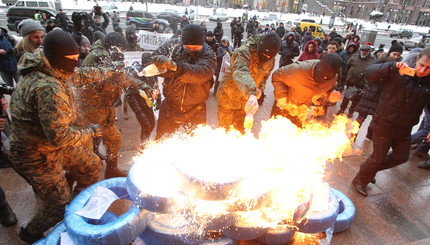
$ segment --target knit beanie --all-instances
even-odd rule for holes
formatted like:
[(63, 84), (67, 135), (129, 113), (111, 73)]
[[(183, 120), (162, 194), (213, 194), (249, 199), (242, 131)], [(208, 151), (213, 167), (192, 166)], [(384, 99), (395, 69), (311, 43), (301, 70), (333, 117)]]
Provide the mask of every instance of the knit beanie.
[(75, 55), (79, 54), (79, 49), (77, 44), (75, 40), (67, 33), (61, 30), (55, 29), (46, 35), (44, 39), (43, 46), (45, 56), (51, 65), (52, 66), (57, 68), (68, 73), (73, 72), (75, 67), (78, 65), (78, 60), (71, 59), (65, 56), (71, 55)]
[(390, 48), (388, 52), (388, 53), (395, 52), (399, 52), (401, 55), (403, 51), (403, 45), (402, 45), (399, 43), (394, 43)]
[(32, 19), (24, 19), (18, 24), (17, 28), (20, 35), (24, 37), (25, 36), (31, 33), (31, 32), (39, 30), (40, 31), (45, 31), (45, 30), (42, 25), (38, 22)]
[(315, 68), (314, 77), (315, 78), (317, 82), (324, 82), (324, 80), (329, 80), (335, 77), (335, 76), (339, 71), (343, 64), (342, 60), (338, 54), (333, 53), (329, 53), (325, 55), (324, 55), (318, 63)]
[(206, 36), (213, 37), (214, 35), (215, 34), (211, 31), (208, 31), (206, 35)]
[(186, 25), (182, 30), (181, 40), (184, 45), (203, 45), (205, 41), (205, 37), (203, 29), (198, 25), (190, 24), (191, 25)]
[(87, 44), (90, 45), (90, 41), (89, 40), (86, 36), (82, 35), (81, 45), (80, 46)]
[(276, 55), (279, 51), (280, 50), (281, 42), (279, 35), (274, 32), (270, 32), (270, 33), (264, 35), (260, 40), (258, 44), (257, 49), (258, 58), (261, 63), (265, 63), (266, 62), (270, 59), (276, 56)]
[(107, 34), (104, 40), (104, 46), (107, 50), (111, 50), (114, 47), (116, 47), (124, 49), (127, 47), (127, 41), (124, 36), (119, 33), (115, 32), (110, 32), (112, 33)]

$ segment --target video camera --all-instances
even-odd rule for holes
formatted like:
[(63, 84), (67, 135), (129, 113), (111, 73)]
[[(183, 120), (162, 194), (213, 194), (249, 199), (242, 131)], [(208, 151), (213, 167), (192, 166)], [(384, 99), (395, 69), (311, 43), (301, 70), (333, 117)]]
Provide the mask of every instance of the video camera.
[(0, 83), (0, 98), (2, 98), (4, 94), (12, 95), (11, 94), (13, 93), (14, 89), (13, 87), (9, 86), (5, 85), (7, 84), (2, 83), (1, 85)]
[(94, 6), (93, 8), (94, 10), (94, 14), (97, 15), (102, 15), (102, 8), (101, 7), (97, 5), (98, 6)]

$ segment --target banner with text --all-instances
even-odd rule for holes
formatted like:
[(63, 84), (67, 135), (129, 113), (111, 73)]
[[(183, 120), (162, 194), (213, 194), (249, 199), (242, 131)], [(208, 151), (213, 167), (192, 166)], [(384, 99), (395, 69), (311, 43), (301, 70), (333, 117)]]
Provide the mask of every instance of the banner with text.
[(168, 40), (173, 36), (173, 34), (169, 34), (153, 32), (141, 30), (139, 32), (139, 43), (140, 47), (146, 50), (155, 50), (162, 44)]

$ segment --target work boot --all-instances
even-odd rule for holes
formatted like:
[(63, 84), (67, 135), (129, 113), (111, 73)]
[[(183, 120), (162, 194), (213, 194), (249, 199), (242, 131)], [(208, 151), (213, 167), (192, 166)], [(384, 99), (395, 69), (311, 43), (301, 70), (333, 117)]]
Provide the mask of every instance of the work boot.
[(108, 160), (106, 163), (105, 179), (107, 179), (117, 177), (127, 177), (128, 173), (119, 169), (118, 170), (117, 164), (118, 166), (118, 161), (116, 160)]
[(21, 229), (19, 233), (19, 238), (23, 241), (29, 244), (32, 244), (36, 242), (44, 237), (43, 233), (39, 234), (31, 234), (27, 231), (27, 227), (25, 228), (21, 227)]
[(17, 223), (17, 219), (16, 216), (6, 201), (4, 203), (0, 205), (0, 223), (4, 226), (11, 226)]
[(428, 153), (426, 152), (419, 151), (415, 150), (414, 153), (415, 156), (423, 160), (426, 160), (427, 161), (430, 157)]
[(354, 181), (353, 179), (352, 184), (357, 192), (361, 195), (366, 196), (368, 195), (366, 188), (367, 184), (364, 184), (363, 182), (355, 180)]
[(424, 162), (420, 163), (416, 166), (421, 169), (430, 170), (430, 164), (427, 163), (427, 162)]

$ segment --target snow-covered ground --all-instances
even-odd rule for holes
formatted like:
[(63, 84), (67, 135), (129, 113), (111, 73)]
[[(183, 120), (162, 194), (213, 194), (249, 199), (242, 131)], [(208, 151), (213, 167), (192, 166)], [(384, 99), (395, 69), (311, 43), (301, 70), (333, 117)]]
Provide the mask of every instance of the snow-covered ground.
[[(126, 12), (132, 5), (134, 10), (144, 10), (153, 13), (158, 13), (163, 11), (166, 9), (174, 9), (180, 12), (184, 12), (187, 7), (188, 10), (193, 9), (197, 20), (207, 21), (207, 18), (214, 13), (214, 8), (208, 8), (200, 6), (179, 6), (167, 4), (145, 3), (142, 4), (140, 1), (136, 1), (133, 5), (129, 2), (98, 1), (78, 0), (62, 0), (62, 6), (67, 12), (76, 10), (85, 11), (89, 11), (97, 3), (101, 6), (112, 4), (115, 4), (121, 12)], [(339, 18), (337, 17), (334, 23), (335, 28), (339, 27), (346, 26), (346, 23), (358, 23), (358, 25), (362, 24), (363, 29), (380, 30), (387, 30), (390, 24), (389, 30), (409, 29), (417, 33), (429, 33), (429, 27), (410, 25), (401, 25), (384, 22), (378, 22), (375, 24), (363, 20), (351, 18)], [(293, 22), (301, 18), (314, 19), (317, 23), (321, 23), (326, 26), (329, 24), (330, 16), (311, 16), (292, 14), (284, 14), (273, 12), (259, 12), (255, 10), (249, 11), (247, 12), (249, 17), (256, 15), (260, 18), (264, 18), (269, 16), (269, 14), (274, 14), (277, 16), (279, 21), (283, 21), (284, 23)], [(242, 9), (222, 8), (217, 8), (216, 12), (221, 13), (219, 12), (225, 13), (230, 17), (230, 21), (234, 17), (241, 17), (246, 10)]]

